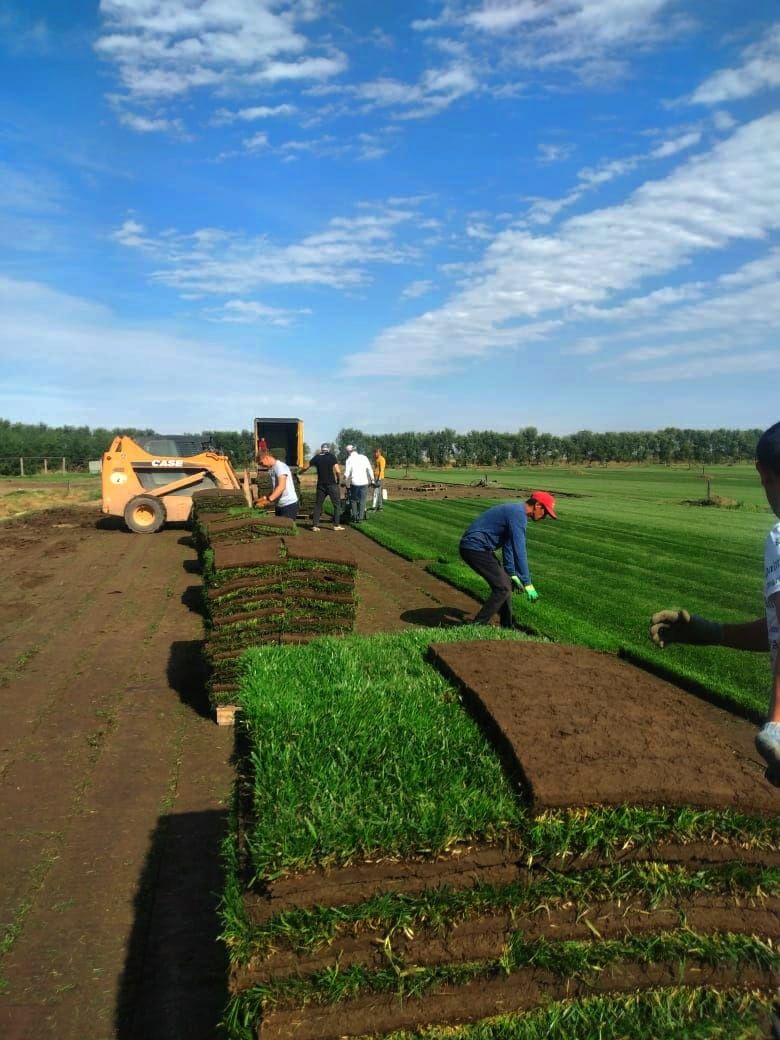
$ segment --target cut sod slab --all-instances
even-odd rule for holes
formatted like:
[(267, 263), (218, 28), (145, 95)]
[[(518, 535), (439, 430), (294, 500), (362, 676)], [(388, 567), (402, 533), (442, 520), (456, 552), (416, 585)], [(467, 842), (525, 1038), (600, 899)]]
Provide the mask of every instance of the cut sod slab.
[(530, 643), (498, 646), (486, 653), (483, 643), (433, 646), (430, 650), (438, 667), (465, 692), (468, 703), (500, 751), (527, 782), (534, 810), (583, 804), (688, 805), (704, 808), (732, 808), (743, 812), (775, 814), (780, 810), (780, 793), (765, 780), (765, 767), (753, 747), (756, 727), (612, 656), (577, 647)]
[(220, 488), (208, 488), (192, 493), (193, 510), (196, 516), (200, 511), (221, 512), (240, 507), (245, 507), (247, 503), (243, 492), (239, 490)]
[(276, 536), (294, 537), (297, 533), (297, 526), (291, 518), (279, 517), (248, 510), (236, 516), (229, 512), (222, 520), (213, 519), (208, 522), (197, 521), (205, 538), (212, 544), (224, 541), (235, 543)]
[[(463, 705), (461, 688), (432, 664), (429, 645), (456, 649), (458, 640), (496, 655), (530, 645), (520, 634), (466, 627), (314, 641), (306, 647), (261, 647), (244, 655), (235, 674), (243, 716), (234, 836), (225, 843), (227, 870), (223, 936), (230, 950), (232, 999), (226, 1019), (231, 1037), (331, 1037), (417, 1028), (436, 1023), (467, 1023), (511, 1009), (518, 1029), (538, 1005), (597, 994), (676, 985), (684, 988), (692, 1008), (696, 984), (709, 980), (719, 991), (738, 985), (768, 993), (777, 975), (775, 943), (780, 936), (780, 820), (777, 815), (665, 805), (624, 805), (553, 809), (535, 814), (518, 766), (502, 758)], [(653, 1040), (675, 1035), (658, 1028)]]
[[(240, 664), (234, 659), (246, 648), (259, 645), (289, 643), (298, 645), (323, 635), (345, 634), (353, 630), (356, 606), (354, 592), (356, 566), (350, 553), (340, 549), (329, 551), (308, 535), (294, 539), (271, 537), (235, 543), (220, 539), (203, 553), (207, 621), (206, 654), (211, 663), (209, 689), (213, 704), (225, 704), (233, 700)], [(315, 543), (296, 550), (295, 545), (308, 539)], [(206, 527), (207, 533), (214, 527), (213, 523)]]

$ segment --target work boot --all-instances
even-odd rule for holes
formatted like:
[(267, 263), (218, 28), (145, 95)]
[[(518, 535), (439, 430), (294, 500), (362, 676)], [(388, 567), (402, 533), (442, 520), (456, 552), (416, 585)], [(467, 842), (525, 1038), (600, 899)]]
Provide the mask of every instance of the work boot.
[(334, 525), (333, 530), (336, 531), (342, 531), (345, 529), (342, 525), (338, 524), (339, 525)]
[(320, 531), (320, 527), (318, 526), (312, 526), (311, 531), (315, 532), (319, 532)]
[(780, 722), (767, 722), (758, 733), (755, 739), (756, 748), (769, 765), (771, 767), (780, 767)]

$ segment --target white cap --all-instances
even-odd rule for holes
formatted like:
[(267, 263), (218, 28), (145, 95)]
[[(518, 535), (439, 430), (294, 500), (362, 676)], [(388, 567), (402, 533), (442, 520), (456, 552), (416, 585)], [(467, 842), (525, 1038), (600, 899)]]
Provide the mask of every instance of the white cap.
[(350, 444), (349, 444), (347, 445), (346, 446), (346, 452), (351, 452), (355, 450), (354, 446)]

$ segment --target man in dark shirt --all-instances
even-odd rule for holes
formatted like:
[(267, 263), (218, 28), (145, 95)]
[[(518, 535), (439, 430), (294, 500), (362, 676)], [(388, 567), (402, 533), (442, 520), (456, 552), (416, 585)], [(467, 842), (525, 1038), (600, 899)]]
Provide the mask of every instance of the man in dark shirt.
[[(477, 517), (463, 535), (459, 548), (462, 559), (478, 574), (486, 580), (491, 589), (491, 594), (474, 619), (474, 623), (487, 625), (495, 613), (499, 613), (501, 627), (512, 628), (512, 588), (523, 589), (530, 602), (535, 602), (539, 597), (532, 583), (526, 555), (525, 535), (528, 518), (537, 521), (549, 516), (556, 519), (554, 496), (546, 492), (533, 492), (526, 503), (505, 503), (488, 509)], [(495, 555), (497, 548), (502, 548), (503, 568), (499, 563)]]
[(330, 498), (334, 511), (334, 530), (340, 531), (345, 529), (340, 525), (341, 509), (339, 483), (341, 471), (336, 455), (332, 452), (329, 443), (323, 443), (319, 451), (310, 461), (307, 466), (301, 469), (300, 473), (306, 472), (309, 468), (314, 467), (317, 472), (317, 482), (313, 518), (312, 532), (321, 530), (319, 526), (322, 508), (326, 497)]

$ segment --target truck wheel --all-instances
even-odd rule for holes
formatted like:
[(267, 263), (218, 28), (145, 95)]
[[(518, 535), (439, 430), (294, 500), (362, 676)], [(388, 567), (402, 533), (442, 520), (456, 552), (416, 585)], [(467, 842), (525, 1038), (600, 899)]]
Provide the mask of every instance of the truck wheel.
[(124, 518), (128, 527), (132, 532), (142, 534), (149, 534), (157, 532), (164, 525), (166, 517), (163, 504), (157, 497), (146, 495), (138, 495), (131, 499), (127, 504), (124, 511)]

